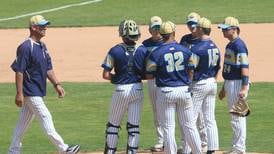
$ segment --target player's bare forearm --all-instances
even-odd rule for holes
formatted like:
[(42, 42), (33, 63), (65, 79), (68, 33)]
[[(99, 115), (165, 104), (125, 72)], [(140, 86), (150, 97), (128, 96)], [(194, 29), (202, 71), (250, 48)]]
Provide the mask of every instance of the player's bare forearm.
[(15, 104), (19, 107), (21, 107), (24, 101), (23, 90), (23, 73), (19, 72), (16, 72), (15, 77), (16, 85), (16, 89)]
[(111, 79), (113, 75), (110, 71), (104, 70), (102, 74), (103, 79), (107, 80), (111, 80)]
[(147, 74), (146, 73), (145, 78), (149, 80), (154, 79), (154, 76), (151, 74)]
[(224, 85), (223, 85), (218, 95), (219, 99), (221, 100), (225, 97), (226, 93), (225, 92)]
[(47, 76), (50, 81), (54, 86), (55, 89), (58, 94), (59, 99), (60, 98), (63, 98), (65, 95), (65, 91), (61, 85), (61, 84), (56, 77), (54, 71), (52, 70), (48, 70), (47, 72)]
[(242, 76), (249, 76), (249, 69), (247, 68), (242, 68), (241, 71)]
[(59, 83), (58, 79), (57, 79), (55, 74), (53, 70), (48, 70), (47, 73), (47, 77), (53, 85), (55, 85)]
[(21, 94), (19, 93), (23, 94), (23, 73), (19, 72), (16, 72), (15, 77), (16, 83), (17, 95), (18, 93)]
[(188, 70), (188, 76), (191, 81), (193, 80), (194, 72), (194, 70)]
[(215, 77), (216, 82), (219, 74), (218, 72), (215, 76)]
[(216, 73), (215, 77), (216, 81), (218, 77), (220, 73), (219, 69), (220, 71), (220, 65), (218, 65), (217, 69), (217, 73)]

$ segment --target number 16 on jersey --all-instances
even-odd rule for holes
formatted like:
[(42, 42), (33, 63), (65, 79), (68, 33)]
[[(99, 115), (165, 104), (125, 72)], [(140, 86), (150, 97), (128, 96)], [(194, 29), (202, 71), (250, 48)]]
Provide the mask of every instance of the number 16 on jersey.
[(219, 48), (215, 48), (211, 49), (208, 49), (208, 57), (209, 55), (208, 59), (209, 57), (208, 63), (209, 61), (208, 65), (209, 67), (213, 67), (217, 65), (220, 55), (220, 53), (218, 49)]

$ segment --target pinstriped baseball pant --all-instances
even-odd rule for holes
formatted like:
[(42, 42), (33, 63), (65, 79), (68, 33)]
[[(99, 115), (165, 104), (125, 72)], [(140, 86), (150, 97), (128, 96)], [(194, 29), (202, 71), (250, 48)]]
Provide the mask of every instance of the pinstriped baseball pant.
[[(112, 101), (110, 106), (109, 115), (109, 122), (114, 125), (116, 126), (120, 126), (123, 117), (127, 110), (128, 114), (128, 122), (134, 125), (139, 125), (140, 121), (141, 110), (143, 105), (143, 98), (142, 83), (133, 83), (135, 84), (116, 85), (115, 90), (112, 96)], [(106, 141), (109, 147), (112, 148), (116, 148), (118, 141), (118, 136), (116, 135), (107, 135)], [(139, 134), (136, 134), (132, 136), (129, 136), (128, 141), (128, 145), (132, 147), (137, 147), (139, 142)], [(117, 131), (115, 130), (109, 130), (112, 131)], [(138, 130), (134, 130), (132, 131), (136, 131)], [(137, 129), (139, 128), (134, 128)]]
[(217, 90), (217, 84), (215, 78), (210, 78), (202, 80), (201, 80), (193, 84), (192, 87), (193, 97), (192, 95), (194, 107), (194, 113), (196, 120), (199, 114), (202, 110), (202, 112), (206, 127), (208, 140), (207, 139), (208, 145), (208, 150), (218, 150), (219, 148), (219, 144), (218, 131), (217, 124), (215, 118), (215, 105)]
[(21, 152), (21, 140), (24, 134), (28, 128), (35, 116), (36, 117), (37, 117), (43, 130), (49, 138), (51, 142), (55, 145), (60, 152), (66, 151), (68, 147), (68, 145), (64, 143), (64, 142), (60, 135), (55, 130), (51, 114), (50, 113), (43, 101), (42, 97), (38, 97), (34, 96), (36, 97), (25, 97), (24, 102), (21, 109), (19, 118), (15, 129), (14, 130), (13, 138), (9, 149), (9, 154), (20, 154)]
[[(207, 132), (204, 119), (202, 111), (201, 110), (198, 114), (198, 117), (196, 121), (196, 125), (200, 136), (201, 141), (201, 145), (203, 146), (207, 146), (207, 142), (208, 138), (207, 136)], [(191, 151), (190, 147), (189, 147), (184, 139), (184, 136), (181, 136), (182, 149), (182, 153), (190, 153)]]
[(153, 112), (154, 118), (154, 124), (155, 126), (158, 139), (158, 143), (164, 144), (163, 143), (163, 131), (161, 127), (160, 126), (160, 121), (159, 116), (161, 115), (157, 114), (156, 107), (156, 101), (157, 97), (156, 99), (157, 93), (157, 87), (155, 83), (155, 79), (151, 79), (153, 80), (147, 80), (149, 93), (151, 105), (152, 105)]
[(164, 131), (164, 149), (166, 154), (177, 154), (177, 147), (175, 137), (175, 114), (177, 113), (179, 124), (183, 131), (185, 138), (186, 142), (190, 145), (192, 152), (196, 154), (201, 154), (201, 143), (198, 131), (197, 130), (193, 112), (193, 105), (191, 95), (189, 91), (189, 86), (181, 86), (179, 87), (159, 87), (157, 91), (157, 109), (161, 116), (160, 117), (162, 127)]
[[(245, 145), (246, 139), (246, 117), (241, 117), (231, 114), (231, 124), (233, 132), (232, 147), (232, 148), (243, 152), (244, 153), (246, 149), (246, 143)], [(242, 81), (240, 80), (225, 80), (225, 82), (224, 86), (227, 97), (228, 107), (230, 110), (233, 105), (233, 104), (237, 102), (239, 98), (239, 93), (241, 89), (242, 85)]]

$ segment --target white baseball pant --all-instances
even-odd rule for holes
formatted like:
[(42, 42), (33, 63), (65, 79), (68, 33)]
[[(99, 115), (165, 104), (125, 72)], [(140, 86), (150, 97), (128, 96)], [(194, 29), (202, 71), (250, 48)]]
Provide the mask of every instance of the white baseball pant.
[[(207, 146), (207, 132), (205, 124), (203, 114), (201, 110), (198, 114), (198, 117), (196, 121), (196, 126), (198, 130), (200, 136), (201, 142), (201, 146), (203, 147)], [(190, 147), (189, 147), (184, 138), (183, 133), (181, 137), (182, 148), (182, 152), (183, 154), (190, 153), (191, 151)], [(181, 131), (183, 131), (182, 129)]]
[(197, 130), (193, 112), (193, 105), (191, 95), (189, 91), (189, 86), (182, 86), (178, 87), (159, 87), (157, 91), (157, 105), (158, 105), (157, 109), (161, 116), (160, 117), (162, 127), (164, 131), (164, 149), (166, 154), (177, 154), (177, 147), (175, 137), (175, 113), (177, 113), (178, 120), (180, 125), (183, 129), (182, 128), (185, 138), (186, 142), (190, 146), (193, 153), (198, 154), (202, 153), (201, 150), (201, 142), (199, 134)]
[(24, 102), (21, 108), (20, 115), (15, 129), (14, 130), (12, 141), (9, 150), (9, 154), (20, 154), (21, 152), (21, 145), (22, 147), (21, 141), (24, 134), (30, 125), (35, 116), (36, 117), (37, 117), (43, 130), (49, 138), (52, 143), (56, 146), (60, 153), (66, 151), (68, 147), (68, 145), (64, 143), (64, 142), (60, 135), (55, 130), (53, 122), (52, 117), (43, 100), (42, 97), (35, 96), (33, 97), (26, 97), (24, 98)]
[(128, 138), (128, 146), (133, 147), (133, 154), (137, 151), (136, 147), (138, 147), (139, 141), (139, 128), (140, 119), (142, 106), (143, 106), (143, 98), (142, 83), (132, 83), (134, 84), (115, 85), (115, 90), (112, 96), (112, 101), (110, 106), (109, 117), (109, 122), (114, 126), (118, 126), (116, 127), (107, 127), (106, 133), (107, 132), (112, 132), (106, 134), (106, 142), (107, 146), (111, 149), (105, 151), (109, 154), (115, 153), (114, 152), (113, 148), (114, 150), (117, 146), (118, 140), (118, 135), (119, 127), (121, 123), (123, 116), (126, 112), (127, 110), (128, 114), (128, 123), (134, 127), (129, 127), (128, 130), (129, 135)]
[[(233, 132), (232, 147), (233, 149), (238, 150), (244, 153), (245, 153), (246, 147), (246, 117), (240, 117), (236, 115), (230, 114), (231, 116), (231, 124)], [(232, 106), (238, 101), (239, 97), (239, 93), (241, 89), (242, 85), (242, 81), (240, 80), (225, 80), (225, 82), (224, 86), (227, 97), (228, 108), (231, 109)]]
[(194, 113), (196, 120), (198, 116), (198, 114), (202, 112), (203, 116), (207, 133), (207, 138), (208, 136), (207, 142), (208, 150), (218, 150), (219, 148), (219, 141), (217, 124), (215, 118), (215, 106), (217, 90), (217, 83), (214, 77), (202, 80), (193, 83), (192, 88), (194, 109)]
[(155, 83), (156, 82), (155, 79), (151, 79), (153, 80), (147, 80), (148, 85), (148, 89), (150, 98), (150, 101), (152, 106), (154, 118), (154, 124), (155, 126), (158, 139), (158, 143), (163, 144), (163, 131), (161, 127), (160, 126), (160, 121), (159, 116), (161, 115), (157, 114), (156, 107), (156, 103), (157, 97), (156, 99), (157, 93), (157, 87)]

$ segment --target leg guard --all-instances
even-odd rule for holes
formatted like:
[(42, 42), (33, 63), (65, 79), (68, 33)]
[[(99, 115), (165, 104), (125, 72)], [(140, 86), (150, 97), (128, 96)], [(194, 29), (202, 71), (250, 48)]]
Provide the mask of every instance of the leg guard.
[(106, 126), (106, 140), (104, 154), (115, 154), (116, 150), (117, 150), (116, 145), (117, 147), (118, 137), (119, 137), (118, 134), (120, 128), (121, 128), (120, 126), (116, 126), (112, 124), (109, 121)]
[(140, 132), (139, 131), (139, 125), (134, 125), (128, 122), (127, 123), (128, 139), (127, 152), (125, 153), (130, 154), (136, 154), (138, 149), (139, 137)]
[(127, 146), (127, 150), (126, 154), (136, 154), (138, 149), (138, 147), (132, 147), (128, 145)]

